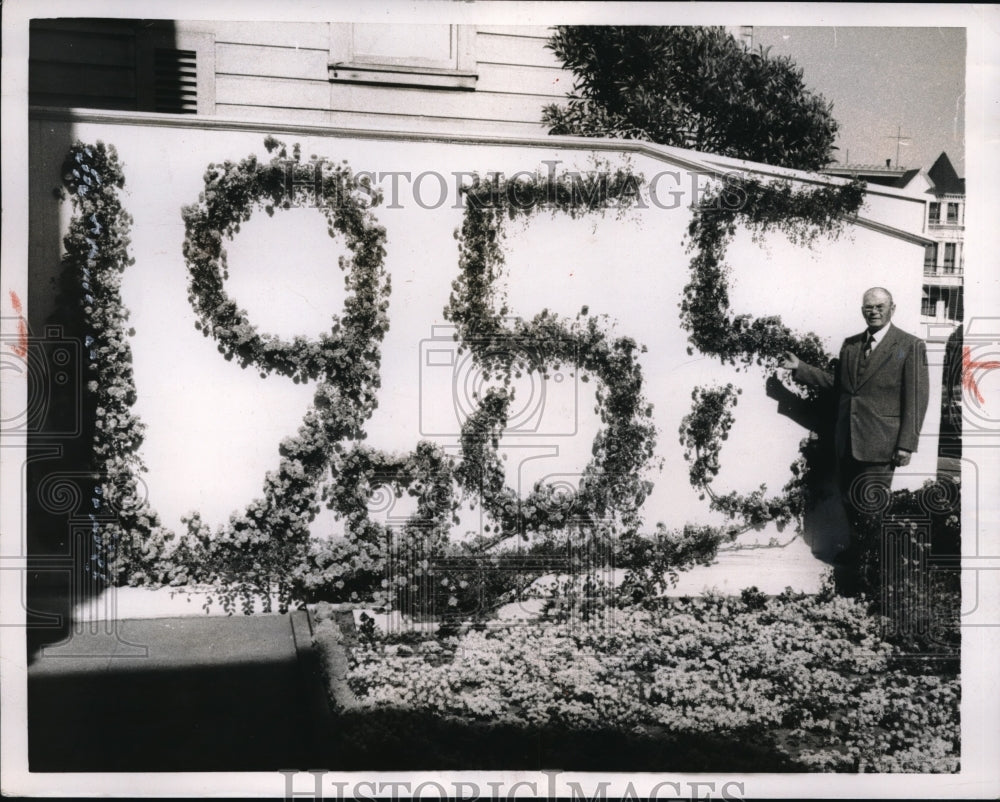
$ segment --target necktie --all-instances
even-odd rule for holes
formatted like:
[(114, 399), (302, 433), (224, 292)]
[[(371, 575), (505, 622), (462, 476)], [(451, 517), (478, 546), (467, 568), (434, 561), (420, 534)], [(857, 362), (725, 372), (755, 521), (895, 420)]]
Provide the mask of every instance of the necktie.
[(872, 350), (873, 342), (873, 338), (871, 334), (867, 334), (863, 350), (862, 355), (863, 360), (867, 360)]

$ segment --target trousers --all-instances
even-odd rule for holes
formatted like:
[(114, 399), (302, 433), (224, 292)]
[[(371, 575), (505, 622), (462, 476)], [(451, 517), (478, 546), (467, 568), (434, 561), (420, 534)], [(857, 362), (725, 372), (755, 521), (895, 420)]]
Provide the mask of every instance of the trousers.
[(891, 502), (891, 488), (895, 467), (892, 463), (881, 463), (863, 462), (847, 455), (841, 458), (839, 466), (839, 478), (841, 498), (851, 527), (851, 546), (856, 548), (859, 532), (863, 530), (863, 524), (887, 512)]

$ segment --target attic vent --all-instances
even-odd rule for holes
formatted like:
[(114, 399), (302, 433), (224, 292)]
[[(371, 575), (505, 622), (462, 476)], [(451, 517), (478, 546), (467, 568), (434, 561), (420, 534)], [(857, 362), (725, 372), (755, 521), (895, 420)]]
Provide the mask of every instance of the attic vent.
[(155, 89), (154, 110), (158, 112), (182, 114), (197, 114), (197, 52), (192, 50), (156, 48), (154, 54), (154, 85)]

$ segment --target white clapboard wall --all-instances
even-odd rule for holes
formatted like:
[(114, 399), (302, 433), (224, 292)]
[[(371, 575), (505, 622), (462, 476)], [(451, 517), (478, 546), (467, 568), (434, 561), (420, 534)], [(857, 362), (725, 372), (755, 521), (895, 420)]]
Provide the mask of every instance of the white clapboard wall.
[[(330, 66), (347, 61), (373, 62), (372, 57), (354, 51), (352, 24), (328, 22), (263, 22), (103, 20), (34, 20), (31, 30), (30, 104), (40, 106), (155, 111), (218, 116), (232, 119), (325, 124), (355, 127), (389, 127), (402, 130), (507, 133), (542, 133), (541, 110), (548, 104), (562, 102), (572, 85), (572, 77), (545, 46), (550, 30), (542, 26), (406, 25), (407, 36), (414, 46), (451, 28), (451, 51), (461, 47), (462, 62), (451, 65), (470, 79), (457, 84), (441, 65), (424, 72), (373, 70), (347, 81)], [(176, 67), (172, 78), (164, 71)], [(384, 61), (407, 61), (397, 56)]]

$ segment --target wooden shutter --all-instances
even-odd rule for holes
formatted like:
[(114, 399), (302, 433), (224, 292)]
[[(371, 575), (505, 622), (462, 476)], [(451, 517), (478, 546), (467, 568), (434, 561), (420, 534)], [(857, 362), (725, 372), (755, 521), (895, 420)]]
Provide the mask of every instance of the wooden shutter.
[(153, 78), (154, 82), (153, 101), (153, 110), (157, 112), (184, 114), (196, 114), (198, 110), (198, 65), (197, 50), (156, 47), (153, 54)]

